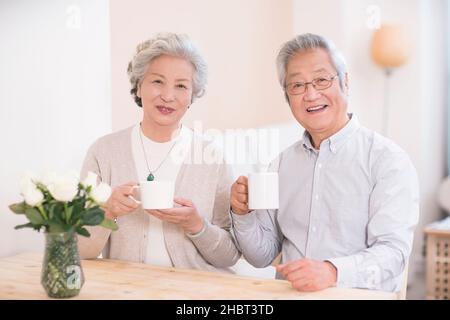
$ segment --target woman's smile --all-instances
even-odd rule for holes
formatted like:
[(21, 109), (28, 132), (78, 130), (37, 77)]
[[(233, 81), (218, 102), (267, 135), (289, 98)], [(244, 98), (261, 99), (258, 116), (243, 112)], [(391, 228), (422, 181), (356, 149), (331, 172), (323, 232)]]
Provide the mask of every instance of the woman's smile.
[(176, 111), (176, 110), (170, 107), (162, 105), (160, 105), (156, 106), (156, 107), (161, 114), (165, 115), (169, 115)]

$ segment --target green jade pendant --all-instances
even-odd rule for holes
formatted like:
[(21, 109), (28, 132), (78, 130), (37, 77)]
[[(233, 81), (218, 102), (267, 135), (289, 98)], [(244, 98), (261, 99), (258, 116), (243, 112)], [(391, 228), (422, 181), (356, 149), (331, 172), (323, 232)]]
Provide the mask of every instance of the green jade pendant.
[(147, 181), (154, 181), (154, 177), (155, 178), (153, 174), (151, 173), (150, 173), (147, 178)]

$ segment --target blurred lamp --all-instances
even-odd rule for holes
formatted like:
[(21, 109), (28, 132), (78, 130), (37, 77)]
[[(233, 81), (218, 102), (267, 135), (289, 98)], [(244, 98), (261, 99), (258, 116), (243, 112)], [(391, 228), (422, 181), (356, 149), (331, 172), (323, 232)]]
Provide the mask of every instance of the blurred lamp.
[(406, 63), (410, 54), (410, 46), (408, 34), (404, 28), (398, 25), (383, 25), (378, 29), (377, 29), (373, 35), (371, 46), (371, 54), (372, 58), (376, 64), (383, 68), (386, 77), (385, 86), (383, 120), (383, 134), (388, 135), (388, 117), (389, 113), (388, 111), (389, 85), (388, 81), (393, 69), (400, 67)]

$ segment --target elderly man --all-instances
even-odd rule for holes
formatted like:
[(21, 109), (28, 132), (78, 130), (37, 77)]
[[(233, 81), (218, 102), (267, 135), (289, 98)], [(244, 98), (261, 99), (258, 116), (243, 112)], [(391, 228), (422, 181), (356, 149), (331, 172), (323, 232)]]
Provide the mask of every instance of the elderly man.
[(248, 200), (247, 178), (242, 176), (232, 185), (231, 204), (234, 237), (245, 257), (255, 267), (267, 267), (281, 252), (281, 264), (277, 266), (277, 277), (290, 281), (293, 287), (301, 291), (314, 291), (334, 286), (377, 289), (388, 291), (399, 291), (402, 281), (402, 274), (406, 267), (411, 250), (414, 230), (418, 220), (418, 204), (419, 200), (417, 174), (407, 154), (390, 140), (360, 125), (356, 116), (347, 113), (348, 95), (348, 76), (344, 59), (331, 43), (323, 37), (311, 34), (303, 34), (289, 41), (281, 48), (277, 61), (279, 79), (294, 117), (306, 129), (303, 138), (281, 153), (272, 165), (273, 170), (279, 172), (280, 205), (278, 210), (261, 210), (249, 211)]

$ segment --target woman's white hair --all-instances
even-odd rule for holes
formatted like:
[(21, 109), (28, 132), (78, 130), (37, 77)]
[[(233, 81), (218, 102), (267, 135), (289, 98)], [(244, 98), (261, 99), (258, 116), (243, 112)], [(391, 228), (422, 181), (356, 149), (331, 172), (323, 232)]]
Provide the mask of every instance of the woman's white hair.
[(342, 54), (338, 51), (333, 43), (329, 40), (321, 36), (309, 33), (305, 33), (297, 36), (293, 39), (285, 43), (281, 48), (276, 60), (278, 76), (279, 81), (282, 87), (285, 92), (285, 96), (288, 101), (288, 97), (286, 91), (286, 73), (287, 65), (291, 57), (298, 53), (304, 52), (313, 49), (322, 49), (327, 52), (333, 65), (337, 72), (341, 89), (344, 90), (345, 75), (347, 72), (347, 68), (345, 60)]
[(127, 71), (132, 88), (130, 92), (138, 106), (142, 107), (142, 101), (137, 95), (138, 88), (143, 80), (149, 64), (155, 59), (162, 55), (170, 55), (183, 58), (191, 62), (194, 68), (192, 102), (203, 95), (205, 91), (207, 80), (207, 66), (205, 61), (195, 46), (187, 35), (171, 33), (159, 33), (154, 37), (139, 44), (136, 49), (136, 52), (132, 60), (129, 62)]

